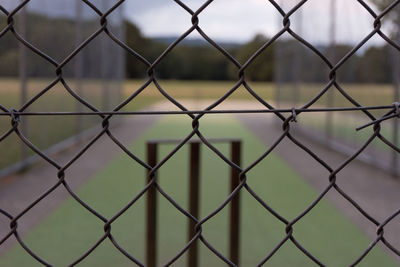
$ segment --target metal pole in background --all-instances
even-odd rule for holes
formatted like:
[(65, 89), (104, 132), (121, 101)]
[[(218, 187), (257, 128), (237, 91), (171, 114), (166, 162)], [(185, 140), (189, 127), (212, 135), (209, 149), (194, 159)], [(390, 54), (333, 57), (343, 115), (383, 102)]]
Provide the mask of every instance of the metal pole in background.
[[(77, 94), (83, 97), (82, 85), (83, 71), (83, 62), (82, 51), (76, 55), (76, 59), (74, 69), (75, 82), (76, 90)], [(76, 0), (76, 8), (75, 13), (76, 11), (75, 30), (75, 44), (77, 48), (82, 41), (82, 14), (82, 4), (81, 0)], [(82, 120), (82, 116), (76, 116), (76, 136), (78, 143), (80, 140), (80, 134), (83, 129)], [(82, 105), (79, 101), (76, 101), (76, 112), (83, 112)]]
[[(280, 45), (276, 45), (274, 51), (274, 69), (275, 89), (275, 104), (276, 108), (280, 109), (281, 95), (282, 86), (281, 71), (281, 67), (282, 53), (281, 49), (282, 49)], [(281, 25), (282, 21), (282, 17), (279, 13), (277, 16), (277, 27), (278, 29)], [(282, 5), (282, 1), (284, 0), (281, 0), (277, 2), (281, 7)]]
[[(123, 99), (124, 90), (125, 73), (126, 59), (125, 50), (119, 49), (119, 47), (117, 47), (118, 51), (117, 51), (119, 58), (118, 62), (119, 64), (118, 74), (117, 76), (119, 84), (118, 85), (118, 94), (117, 103), (119, 103), (124, 100)], [(123, 41), (125, 42), (126, 38), (126, 31), (125, 26), (124, 11), (123, 6), (119, 6), (119, 15), (121, 19), (122, 18), (120, 22), (121, 24), (119, 28), (119, 38)]]
[[(302, 77), (301, 73), (303, 68), (302, 67), (302, 62), (303, 58), (302, 51), (303, 53), (303, 48), (301, 45), (298, 50), (294, 47), (293, 46), (293, 51), (294, 63), (292, 69), (294, 86), (293, 88), (292, 103), (292, 107), (295, 107), (299, 104), (300, 100), (300, 90), (302, 83)], [(302, 9), (299, 9), (296, 13), (297, 20), (296, 23), (296, 33), (301, 36), (302, 36), (303, 30), (303, 13)]]
[[(109, 53), (107, 45), (107, 39), (104, 33), (102, 33), (100, 37), (101, 37), (101, 69), (102, 94), (102, 110), (109, 110), (110, 108), (109, 94), (108, 77), (108, 65), (110, 62), (108, 57)], [(101, 0), (102, 8), (103, 13), (107, 8), (107, 0)]]
[[(394, 84), (393, 88), (394, 92), (394, 102), (399, 102), (399, 89), (400, 91), (399, 84), (400, 82), (398, 76), (400, 72), (399, 63), (400, 58), (397, 54), (396, 58), (396, 62), (394, 67), (394, 71), (397, 75), (394, 76)], [(393, 150), (392, 151), (392, 169), (393, 175), (400, 175), (399, 164), (399, 155), (397, 151)], [(399, 139), (399, 127), (398, 120), (394, 119), (392, 123), (393, 125), (393, 144), (399, 147), (400, 144)]]
[[(21, 106), (28, 101), (27, 83), (27, 64), (26, 60), (27, 56), (27, 48), (19, 41), (19, 68), (20, 90), (20, 102)], [(25, 37), (27, 32), (26, 25), (27, 25), (26, 21), (26, 17), (27, 13), (26, 11), (27, 7), (25, 6), (20, 10), (19, 14), (20, 26), (19, 31), (22, 36)], [(26, 161), (28, 156), (28, 150), (25, 144), (22, 141), (21, 146), (21, 156), (22, 170), (28, 166)], [(21, 118), (20, 130), (24, 136), (29, 136), (28, 125), (28, 120), (25, 116)], [(19, 1), (23, 3), (23, 0)]]
[[(329, 47), (330, 61), (331, 59), (334, 65), (335, 63), (336, 53), (335, 48), (336, 50), (336, 1), (338, 0), (331, 0), (330, 3), (330, 36)], [(325, 128), (326, 141), (328, 145), (330, 144), (333, 136), (333, 113), (331, 112), (327, 112), (326, 117), (326, 130)], [(331, 87), (327, 93), (327, 107), (330, 108), (334, 107), (334, 87)]]
[[(400, 76), (399, 78), (400, 72), (400, 56), (398, 51), (393, 52), (392, 62), (393, 66), (392, 70), (393, 70), (392, 74), (393, 78), (393, 92), (394, 102), (400, 102)], [(398, 151), (392, 150), (392, 172), (394, 176), (400, 175), (399, 165), (399, 156)], [(394, 145), (398, 146), (400, 145), (399, 134), (399, 124), (397, 119), (392, 119), (393, 130), (392, 137), (392, 141)], [(400, 20), (400, 9), (397, 7), (397, 29), (395, 29), (395, 40), (400, 41), (400, 29), (398, 23)]]

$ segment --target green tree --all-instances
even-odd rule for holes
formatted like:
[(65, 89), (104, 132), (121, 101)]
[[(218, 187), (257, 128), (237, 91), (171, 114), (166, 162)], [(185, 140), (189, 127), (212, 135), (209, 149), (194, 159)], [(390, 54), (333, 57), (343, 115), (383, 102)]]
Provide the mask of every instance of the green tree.
[[(137, 26), (132, 23), (132, 22), (125, 20), (124, 25), (125, 23), (125, 32), (126, 44), (132, 49), (143, 56), (148, 60), (151, 60), (148, 58), (152, 47), (151, 41), (144, 37)], [(134, 56), (126, 52), (126, 71), (127, 77), (132, 78), (140, 78), (145, 76), (146, 72), (146, 65), (144, 64)]]
[[(258, 81), (272, 81), (274, 74), (274, 51), (275, 43), (274, 43), (260, 54), (251, 64), (246, 70), (246, 77), (251, 80)], [(236, 50), (233, 54), (238, 61), (243, 64), (261, 47), (268, 41), (268, 38), (260, 34), (255, 36), (252, 40)], [(230, 78), (237, 79), (238, 74), (238, 70), (236, 66), (232, 66), (229, 68)]]
[(359, 73), (357, 75), (362, 82), (369, 83), (387, 83), (391, 81), (391, 68), (389, 60), (386, 60), (390, 57), (388, 46), (384, 46), (376, 47), (373, 46), (368, 48), (363, 55), (358, 65), (358, 69)]
[[(387, 23), (391, 23), (391, 33), (394, 38), (396, 38), (396, 40), (400, 40), (400, 27), (399, 29), (400, 21), (400, 6), (399, 4), (393, 8), (388, 14), (386, 14), (383, 20), (385, 21), (385, 18)], [(394, 2), (393, 0), (372, 0), (373, 3), (378, 7), (380, 11), (384, 10)]]

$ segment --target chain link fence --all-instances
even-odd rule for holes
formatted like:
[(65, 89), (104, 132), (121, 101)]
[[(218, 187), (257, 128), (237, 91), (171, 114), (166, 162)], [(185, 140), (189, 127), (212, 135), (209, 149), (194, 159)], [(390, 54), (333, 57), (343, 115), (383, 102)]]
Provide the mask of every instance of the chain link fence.
[[(354, 98), (362, 105), (373, 105), (399, 101), (399, 88), (398, 83), (400, 58), (397, 49), (378, 37), (381, 32), (377, 32), (357, 49), (351, 56), (342, 62), (336, 72), (336, 80), (350, 97)], [(320, 15), (313, 16), (313, 6), (309, 4), (291, 16), (294, 31), (307, 40), (310, 39), (313, 45), (318, 44), (318, 49), (332, 62), (340, 62), (357, 44), (355, 38), (362, 29), (361, 25), (368, 23), (374, 23), (373, 17), (368, 15), (365, 8), (361, 4), (356, 8), (341, 0), (332, 0), (325, 3), (320, 2), (319, 12), (325, 16), (326, 20), (321, 20)], [(278, 107), (290, 107), (303, 105), (312, 99), (319, 91), (322, 86), (330, 80), (328, 74), (331, 70), (310, 50), (302, 45), (287, 38), (283, 45), (277, 46), (276, 51), (277, 62), (275, 67), (277, 84), (276, 91), (276, 101)], [(366, 131), (354, 131), (360, 124), (367, 123), (371, 118), (357, 111), (344, 113), (338, 112), (328, 112), (322, 113), (317, 116), (302, 116), (298, 133), (308, 137), (334, 150), (349, 156), (353, 154), (358, 146), (366, 141), (371, 132)], [(364, 161), (387, 171), (396, 176), (400, 174), (398, 153), (377, 141), (373, 141), (358, 158)], [(350, 101), (338, 90), (332, 89), (313, 104), (320, 107), (331, 108), (336, 106), (349, 107), (355, 104)], [(390, 14), (380, 19), (380, 31), (385, 33), (398, 43), (399, 39), (399, 27), (390, 24), (396, 25), (400, 7), (394, 7)], [(397, 146), (399, 141), (398, 121), (392, 120), (381, 124), (381, 130), (391, 143)], [(375, 52), (379, 54), (380, 59), (374, 61), (366, 60), (368, 55)], [(290, 0), (283, 0), (280, 5), (288, 7), (294, 3)], [(382, 110), (370, 111), (375, 116), (383, 116)], [(378, 9), (372, 2), (365, 1), (371, 7)], [(315, 30), (319, 33), (319, 40), (315, 40)], [(375, 1), (376, 5), (384, 1)], [(356, 24), (355, 19), (360, 20)]]
[[(296, 28), (295, 18), (310, 1), (302, 0), (287, 6), (273, 0), (267, 1), (280, 15), (281, 25), (279, 31), (267, 41), (242, 64), (203, 31), (198, 15), (212, 7), (213, 0), (205, 1), (198, 10), (193, 10), (182, 1), (173, 0), (187, 15), (192, 25), (151, 63), (132, 47), (126, 45), (120, 31), (112, 25), (121, 21), (121, 6), (125, 1), (94, 1), (85, 0), (77, 1), (72, 14), (63, 14), (69, 8), (60, 8), (69, 1), (50, 1), (71, 24), (72, 40), (63, 31), (61, 43), (69, 42), (77, 47), (72, 51), (63, 51), (62, 45), (58, 45), (51, 50), (45, 48), (60, 37), (48, 39), (44, 44), (39, 44), (33, 39), (37, 33), (28, 34), (30, 29), (23, 24), (31, 25), (40, 20), (54, 20), (42, 17), (43, 6), (32, 6), (46, 1), (25, 0), (20, 3), (13, 1), (11, 5), (0, 4), (3, 22), (0, 34), (0, 43), (10, 39), (16, 51), (20, 46), (19, 58), (27, 63), (19, 65), (22, 85), (22, 105), (14, 104), (18, 109), (0, 103), (0, 118), (11, 124), (0, 137), (0, 145), (10, 142), (15, 146), (20, 143), (56, 169), (58, 181), (49, 186), (48, 190), (18, 214), (10, 214), (6, 208), (0, 209), (1, 215), (9, 220), (10, 229), (7, 235), (0, 237), (0, 245), (13, 236), (23, 248), (38, 262), (46, 266), (53, 266), (30, 248), (19, 234), (18, 222), (34, 207), (58, 188), (65, 188), (78, 204), (104, 223), (104, 232), (95, 243), (70, 265), (77, 265), (90, 255), (108, 238), (119, 252), (138, 266), (146, 265), (121, 246), (113, 236), (112, 227), (127, 210), (133, 206), (150, 190), (155, 190), (193, 223), (195, 228), (193, 237), (165, 266), (171, 265), (184, 255), (194, 243), (200, 242), (229, 266), (237, 266), (210, 243), (202, 233), (202, 226), (218, 214), (242, 191), (246, 191), (269, 213), (284, 225), (286, 234), (278, 244), (259, 261), (259, 266), (268, 262), (289, 241), (317, 265), (324, 266), (328, 263), (322, 262), (296, 239), (294, 226), (313, 210), (328, 192), (335, 191), (340, 195), (377, 227), (376, 239), (349, 265), (353, 266), (363, 261), (378, 243), (400, 257), (400, 251), (385, 238), (385, 227), (400, 214), (400, 209), (382, 221), (376, 220), (336, 183), (337, 174), (370, 147), (373, 142), (377, 142), (392, 152), (398, 154), (400, 150), (396, 142), (386, 135), (384, 124), (394, 122), (400, 117), (400, 103), (387, 103), (366, 105), (350, 94), (338, 77), (341, 70), (371, 38), (381, 38), (398, 54), (400, 50), (399, 43), (381, 30), (383, 20), (400, 4), (400, 0), (394, 1), (380, 12), (362, 0), (356, 0), (372, 20), (371, 31), (361, 40), (343, 55), (332, 57), (308, 41)], [(170, 52), (192, 32), (197, 32), (232, 64), (236, 67), (238, 75), (235, 85), (213, 104), (202, 110), (189, 110), (165, 91), (157, 78), (157, 67)], [(66, 179), (68, 171), (94, 143), (106, 135), (132, 159), (148, 171), (148, 183), (134, 198), (112, 217), (108, 219), (95, 210), (74, 192)], [(231, 168), (237, 172), (238, 184), (221, 205), (204, 218), (196, 218), (165, 192), (156, 179), (156, 173), (193, 137), (198, 138)], [(272, 153), (283, 139), (287, 139), (305, 152), (329, 172), (328, 185), (306, 209), (293, 219), (283, 217), (279, 210), (275, 210), (248, 185), (246, 174)], [(288, 94), (296, 100), (287, 107), (282, 106), (276, 107), (259, 96), (252, 88), (246, 78), (246, 71), (258, 57), (285, 35), (293, 41), (284, 45), (302, 47), (304, 54), (318, 59), (318, 64), (327, 70), (323, 74), (325, 82), (314, 84), (315, 90), (305, 101), (298, 100), (302, 95), (299, 84)], [(208, 114), (217, 114), (237, 113), (271, 113), (281, 120), (282, 133), (260, 157), (248, 166), (240, 167), (218, 150), (200, 131), (200, 120)], [(111, 129), (111, 119), (124, 115), (148, 115), (157, 116), (164, 114), (179, 114), (188, 116), (192, 122), (192, 131), (165, 157), (161, 159), (153, 166), (138, 157), (120, 142)], [(357, 127), (367, 127), (371, 129), (359, 149), (354, 150), (349, 158), (336, 168), (331, 166), (298, 139), (294, 133), (297, 124), (303, 124), (303, 117), (319, 118), (323, 121), (331, 120), (327, 114), (347, 114), (351, 112), (359, 114), (367, 119), (356, 120)], [(68, 128), (72, 133), (81, 132), (83, 121), (88, 120), (102, 126), (94, 138), (65, 165), (61, 165), (43, 151), (49, 144), (37, 145), (29, 127), (34, 119), (55, 118), (69, 116), (77, 118)], [(115, 59), (123, 60), (121, 53), (111, 54), (114, 47), (137, 58), (147, 69), (147, 78), (141, 87), (120, 103), (116, 104), (119, 99), (118, 90), (112, 90), (115, 80), (118, 88), (123, 65), (109, 63)], [(150, 85), (154, 85), (166, 99), (177, 107), (180, 111), (123, 111), (124, 107)], [(250, 110), (216, 110), (215, 108), (236, 91), (241, 85), (265, 108)], [(79, 104), (59, 110), (58, 105), (45, 108), (40, 100), (56, 91), (61, 91), (74, 98)], [(293, 77), (300, 77), (298, 70), (304, 68), (279, 57), (284, 51), (278, 50), (278, 59), (281, 71), (277, 73), (279, 86), (283, 86), (299, 79), (280, 79), (280, 75), (289, 71), (284, 64), (294, 65)], [(333, 91), (350, 103), (346, 106), (336, 105), (317, 106), (313, 104)], [(92, 97), (90, 92), (84, 92), (93, 79), (101, 76), (101, 86), (96, 83), (96, 89), (104, 87), (104, 91), (96, 93), (107, 97)], [(37, 74), (41, 79), (36, 89), (27, 94), (28, 78), (41, 70), (46, 74)], [(39, 135), (53, 135), (46, 122), (41, 126)], [(43, 23), (57, 28), (57, 21)], [(31, 57), (40, 59), (42, 67), (35, 63)], [(279, 87), (278, 100), (282, 99), (283, 89)], [(40, 32), (47, 34), (50, 29), (41, 27)], [(38, 12), (30, 14), (30, 7)], [(333, 122), (330, 127), (339, 127)], [(113, 57), (109, 62), (105, 57)], [(92, 15), (86, 17), (86, 11)]]
[[(54, 65), (58, 62), (62, 62), (65, 57), (71, 53), (73, 47), (77, 47), (98, 28), (96, 14), (80, 1), (35, 1), (29, 2), (18, 12), (13, 17), (13, 21), (8, 21), (7, 14), (2, 13), (0, 17), (3, 29), (13, 22), (13, 27), (23, 39), (32, 44), (38, 49), (46, 53), (47, 58), (34, 52), (13, 36), (10, 30), (3, 33), (0, 53), (1, 63), (1, 76), (0, 80), (2, 103), (6, 108), (21, 106), (37, 95), (48, 85), (54, 85), (52, 89), (47, 92), (37, 101), (26, 107), (26, 111), (89, 111), (77, 101), (70, 99), (60, 83), (55, 83)], [(89, 100), (92, 104), (107, 110), (119, 103), (121, 99), (122, 81), (124, 74), (123, 52), (114, 46), (110, 40), (103, 36), (99, 36), (90, 43), (83, 49), (62, 69), (63, 75), (77, 94)], [(53, 117), (40, 118), (34, 117), (29, 118), (24, 117), (21, 126), (21, 132), (41, 149), (53, 153), (65, 149), (85, 138), (98, 123), (94, 117), (70, 116), (61, 121)], [(18, 149), (12, 149), (15, 143), (20, 142), (12, 136), (2, 143), (0, 148), (4, 151), (13, 151), (12, 155), (0, 157), (0, 176), (4, 176), (13, 172), (22, 170), (38, 160), (34, 153), (21, 143)], [(109, 22), (108, 27), (113, 30), (119, 38), (123, 37), (122, 17), (119, 10)], [(15, 1), (5, 1), (3, 5), (6, 10), (13, 10), (21, 2)], [(110, 8), (112, 4), (108, 1), (92, 1), (100, 8), (105, 9)], [(0, 130), (5, 131), (10, 124), (2, 119), (0, 123)]]

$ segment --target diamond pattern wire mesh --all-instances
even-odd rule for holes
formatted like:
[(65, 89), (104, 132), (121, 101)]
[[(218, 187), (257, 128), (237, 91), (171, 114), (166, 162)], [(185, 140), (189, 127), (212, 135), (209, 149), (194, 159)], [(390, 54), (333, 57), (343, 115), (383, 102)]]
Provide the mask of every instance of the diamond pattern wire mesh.
[[(373, 30), (346, 55), (336, 63), (330, 62), (324, 54), (292, 30), (290, 17), (305, 4), (307, 0), (300, 1), (286, 13), (275, 0), (266, 1), (266, 4), (271, 5), (282, 15), (283, 26), (279, 31), (250, 57), (244, 64), (240, 64), (232, 55), (219, 45), (202, 30), (199, 15), (215, 0), (208, 0), (197, 10), (193, 10), (179, 0), (172, 0), (187, 12), (193, 25), (165, 50), (154, 62), (150, 62), (136, 51), (134, 47), (129, 47), (110, 30), (107, 23), (108, 16), (121, 6), (126, 0), (121, 0), (104, 13), (88, 0), (81, 0), (98, 15), (100, 27), (61, 62), (56, 61), (27, 41), (14, 27), (16, 16), (31, 0), (25, 0), (13, 10), (8, 10), (0, 5), (0, 11), (8, 17), (8, 25), (0, 31), (0, 38), (8, 32), (12, 33), (19, 42), (54, 66), (57, 78), (39, 93), (18, 109), (9, 110), (0, 104), (1, 116), (10, 116), (11, 128), (0, 137), (0, 143), (13, 133), (17, 134), (23, 143), (57, 170), (58, 182), (49, 186), (47, 191), (27, 207), (19, 214), (10, 214), (5, 210), (0, 209), (0, 213), (10, 220), (10, 232), (1, 238), (0, 245), (13, 235), (24, 249), (36, 260), (46, 266), (52, 265), (31, 250), (21, 237), (18, 230), (18, 222), (25, 214), (57, 188), (64, 187), (77, 202), (104, 223), (104, 233), (93, 246), (71, 264), (71, 266), (78, 264), (94, 251), (104, 240), (109, 239), (117, 249), (134, 263), (140, 266), (145, 265), (126, 251), (113, 236), (111, 226), (116, 220), (142, 197), (151, 187), (155, 187), (175, 208), (196, 224), (196, 235), (175, 257), (165, 264), (170, 265), (182, 256), (194, 242), (200, 241), (211, 251), (229, 266), (236, 266), (208, 242), (202, 234), (202, 225), (219, 213), (240, 190), (246, 190), (271, 214), (286, 225), (286, 236), (258, 264), (263, 265), (287, 242), (291, 242), (303, 253), (318, 265), (325, 266), (294, 237), (294, 225), (313, 209), (329, 191), (335, 190), (371, 222), (377, 226), (376, 238), (351, 265), (351, 267), (361, 262), (377, 244), (381, 243), (400, 257), (400, 251), (385, 239), (384, 229), (387, 224), (400, 214), (400, 209), (382, 221), (378, 221), (369, 214), (349, 195), (336, 184), (336, 175), (358, 156), (374, 139), (379, 139), (394, 150), (400, 152), (399, 148), (386, 139), (380, 132), (380, 123), (385, 120), (400, 118), (400, 105), (396, 103), (385, 106), (362, 106), (346, 92), (336, 80), (336, 71), (374, 36), (378, 35), (394, 48), (400, 51), (400, 46), (381, 30), (381, 21), (400, 1), (396, 0), (378, 15), (364, 0), (354, 0), (364, 7), (374, 19)], [(288, 33), (318, 56), (330, 68), (329, 81), (321, 91), (310, 102), (299, 108), (287, 109), (277, 109), (256, 94), (246, 80), (245, 72), (255, 59), (284, 34)], [(155, 173), (184, 145), (195, 135), (230, 166), (240, 171), (240, 184), (218, 208), (203, 218), (195, 218), (182, 207), (160, 187), (155, 178)], [(155, 74), (158, 64), (183, 40), (194, 31), (198, 32), (202, 37), (238, 68), (238, 81), (217, 101), (203, 110), (188, 110), (162, 88)], [(98, 139), (106, 135), (132, 159), (149, 171), (150, 182), (130, 202), (111, 218), (107, 218), (93, 209), (75, 194), (66, 180), (66, 172)], [(116, 44), (147, 66), (147, 81), (135, 92), (111, 111), (103, 111), (99, 110), (74, 92), (63, 77), (63, 69), (78, 53), (103, 32)], [(246, 174), (271, 153), (285, 137), (308, 154), (329, 172), (329, 184), (311, 204), (293, 220), (287, 220), (258, 196), (246, 182)], [(199, 129), (200, 119), (210, 113), (274, 113), (282, 122), (282, 134), (261, 157), (245, 168), (240, 168), (227, 158), (203, 136)], [(291, 134), (291, 124), (296, 122), (296, 117), (305, 112), (319, 112), (348, 111), (350, 110), (364, 112), (370, 119), (374, 132), (359, 150), (336, 168), (332, 167)], [(192, 132), (188, 135), (164, 158), (153, 168), (125, 147), (113, 134), (109, 127), (111, 117), (122, 115), (159, 114), (185, 114), (192, 119)], [(44, 115), (61, 116), (62, 115), (100, 116), (103, 120), (101, 131), (74, 157), (66, 164), (62, 166), (37, 148), (20, 131), (20, 118), (24, 116), (37, 116)], [(66, 91), (78, 101), (89, 108), (92, 112), (26, 112), (27, 108), (58, 83), (62, 84)], [(122, 108), (147, 88), (150, 84), (154, 84), (164, 97), (180, 109), (178, 111), (122, 112)], [(259, 110), (213, 110), (239, 88), (243, 85), (249, 93), (266, 108)], [(329, 90), (337, 90), (354, 106), (350, 108), (311, 108), (313, 104)], [(374, 117), (370, 110), (387, 110), (386, 115), (380, 118)]]

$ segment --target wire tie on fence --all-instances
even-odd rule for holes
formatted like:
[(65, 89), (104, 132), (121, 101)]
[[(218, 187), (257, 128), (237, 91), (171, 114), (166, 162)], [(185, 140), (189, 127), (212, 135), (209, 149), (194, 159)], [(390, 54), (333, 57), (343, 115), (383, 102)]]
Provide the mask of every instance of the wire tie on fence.
[(11, 117), (12, 120), (11, 121), (12, 126), (13, 126), (19, 123), (20, 122), (20, 118), (19, 114), (15, 114), (18, 112), (16, 109), (13, 108), (9, 110)]
[(395, 102), (393, 103), (395, 110), (395, 114), (399, 119), (400, 117), (400, 104), (399, 102)]
[(292, 117), (291, 122), (296, 122), (297, 124), (297, 115), (296, 110), (293, 106), (292, 111)]
[(398, 102), (394, 102), (392, 105), (394, 106), (393, 110), (384, 116), (380, 118), (370, 122), (364, 125), (357, 128), (356, 127), (356, 131), (358, 131), (370, 126), (384, 121), (395, 117), (400, 118), (400, 103)]

